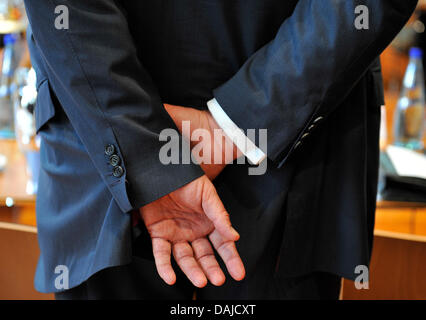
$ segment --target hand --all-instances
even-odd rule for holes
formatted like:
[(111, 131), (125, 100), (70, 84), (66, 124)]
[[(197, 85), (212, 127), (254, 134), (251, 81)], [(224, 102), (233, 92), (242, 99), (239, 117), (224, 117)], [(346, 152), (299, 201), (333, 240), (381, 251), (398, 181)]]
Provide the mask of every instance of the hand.
[(225, 277), (216, 259), (210, 242), (224, 261), (228, 271), (235, 280), (242, 280), (245, 276), (244, 266), (236, 249), (235, 242), (239, 239), (239, 235), (232, 226), (227, 213), (212, 183), (205, 175), (183, 187), (141, 208), (140, 213), (143, 220), (152, 239), (153, 252), (158, 273), (165, 282), (170, 285), (175, 284), (176, 276), (171, 264), (171, 252), (179, 266), (193, 284), (197, 287), (204, 287), (207, 283), (207, 279), (214, 285), (219, 286), (224, 283)]
[[(212, 116), (209, 111), (202, 111), (192, 108), (171, 105), (165, 104), (164, 107), (175, 123), (180, 132), (187, 140), (191, 142), (191, 147), (194, 156), (207, 176), (212, 180), (224, 169), (226, 165), (230, 163), (235, 159), (242, 155), (241, 153), (218, 125)], [(190, 121), (190, 128), (189, 132), (185, 132), (182, 127), (183, 121)], [(206, 135), (193, 139), (197, 129), (203, 129)]]

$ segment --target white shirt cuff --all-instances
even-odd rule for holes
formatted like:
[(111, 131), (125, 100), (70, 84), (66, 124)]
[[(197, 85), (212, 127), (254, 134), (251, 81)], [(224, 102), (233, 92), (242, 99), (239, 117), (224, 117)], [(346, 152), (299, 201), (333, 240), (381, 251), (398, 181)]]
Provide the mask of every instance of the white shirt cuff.
[(266, 158), (266, 154), (251, 141), (237, 125), (233, 122), (222, 108), (215, 98), (207, 102), (208, 109), (217, 123), (236, 146), (242, 153), (249, 160), (251, 164), (258, 165)]

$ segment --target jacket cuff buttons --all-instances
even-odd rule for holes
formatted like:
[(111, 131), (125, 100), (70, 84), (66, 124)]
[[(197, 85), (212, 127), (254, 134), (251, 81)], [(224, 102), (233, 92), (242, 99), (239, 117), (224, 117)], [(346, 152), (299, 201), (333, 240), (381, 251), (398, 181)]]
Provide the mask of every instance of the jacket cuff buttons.
[(111, 155), (115, 154), (115, 146), (111, 144), (108, 144), (105, 148), (105, 154), (108, 156), (113, 156)]
[(120, 166), (121, 160), (119, 156), (114, 154), (115, 155), (110, 156), (109, 161), (110, 165), (114, 167), (118, 166), (119, 164)]
[(119, 178), (124, 175), (124, 170), (121, 166), (117, 166), (113, 168), (113, 176), (117, 178)]
[(316, 126), (317, 125), (325, 118), (321, 116), (320, 116), (316, 118), (309, 127), (308, 130), (308, 132), (304, 133), (301, 138), (297, 141), (293, 149), (296, 150), (302, 144), (303, 140), (307, 138), (310, 134), (310, 133)]
[(109, 158), (109, 163), (113, 168), (113, 169), (112, 173), (115, 178), (119, 178), (123, 176), (124, 172), (124, 168), (120, 166), (121, 160), (121, 159), (116, 153), (116, 148), (113, 144), (108, 144), (105, 148), (105, 153)]

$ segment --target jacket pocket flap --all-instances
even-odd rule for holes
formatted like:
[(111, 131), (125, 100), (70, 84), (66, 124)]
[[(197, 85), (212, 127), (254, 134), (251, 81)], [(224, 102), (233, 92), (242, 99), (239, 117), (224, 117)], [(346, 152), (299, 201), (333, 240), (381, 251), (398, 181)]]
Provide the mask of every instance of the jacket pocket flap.
[(43, 126), (51, 119), (52, 119), (55, 114), (55, 109), (50, 92), (49, 82), (45, 79), (39, 86), (36, 104), (35, 111), (35, 116), (36, 132), (38, 133)]

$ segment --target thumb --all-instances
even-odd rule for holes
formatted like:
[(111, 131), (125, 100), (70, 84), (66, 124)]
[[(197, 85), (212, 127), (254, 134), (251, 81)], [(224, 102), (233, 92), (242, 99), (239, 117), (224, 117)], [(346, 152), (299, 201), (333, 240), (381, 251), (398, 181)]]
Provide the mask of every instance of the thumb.
[(208, 178), (204, 179), (204, 183), (202, 195), (202, 207), (204, 212), (214, 225), (216, 230), (225, 238), (232, 241), (237, 241), (240, 237), (237, 231), (232, 227), (229, 215), (226, 210), (223, 204), (218, 195), (214, 186)]

